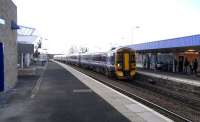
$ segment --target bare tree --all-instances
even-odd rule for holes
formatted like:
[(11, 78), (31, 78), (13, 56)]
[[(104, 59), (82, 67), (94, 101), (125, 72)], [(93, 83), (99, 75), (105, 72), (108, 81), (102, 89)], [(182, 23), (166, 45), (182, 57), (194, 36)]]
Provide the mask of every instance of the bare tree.
[(90, 50), (86, 47), (82, 46), (76, 47), (78, 46), (71, 46), (69, 50), (69, 54), (81, 53), (85, 53), (89, 51)]
[(89, 51), (90, 50), (86, 47), (81, 47), (79, 48), (80, 52), (81, 53), (85, 53)]
[(78, 52), (78, 48), (75, 46), (71, 46), (69, 50), (69, 54), (79, 53)]

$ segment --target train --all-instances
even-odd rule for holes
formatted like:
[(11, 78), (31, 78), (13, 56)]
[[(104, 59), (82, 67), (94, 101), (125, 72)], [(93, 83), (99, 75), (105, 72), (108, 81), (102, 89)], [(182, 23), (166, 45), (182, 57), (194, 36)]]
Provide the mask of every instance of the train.
[(54, 56), (54, 60), (71, 65), (76, 65), (76, 66), (88, 69), (93, 70), (97, 72), (102, 73), (109, 77), (115, 77), (118, 79), (135, 79), (136, 73), (136, 67), (135, 50), (125, 47), (119, 47), (121, 48), (116, 48), (111, 50), (107, 52), (89, 53), (82, 53), (67, 55), (60, 55)]

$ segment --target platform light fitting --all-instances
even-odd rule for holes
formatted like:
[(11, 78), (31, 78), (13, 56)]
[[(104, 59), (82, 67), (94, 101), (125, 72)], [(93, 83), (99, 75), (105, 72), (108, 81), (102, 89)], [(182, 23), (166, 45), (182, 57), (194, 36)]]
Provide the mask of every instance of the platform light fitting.
[(195, 52), (197, 50), (189, 49), (188, 48), (187, 52)]
[(185, 54), (200, 54), (197, 52), (185, 52)]

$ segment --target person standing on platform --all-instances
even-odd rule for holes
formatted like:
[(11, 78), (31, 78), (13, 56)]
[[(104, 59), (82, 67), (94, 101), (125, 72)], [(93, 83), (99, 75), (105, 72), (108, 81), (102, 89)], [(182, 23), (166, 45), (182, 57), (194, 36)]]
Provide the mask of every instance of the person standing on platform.
[(174, 59), (174, 69), (176, 73), (177, 71), (177, 61), (178, 60)]
[(187, 58), (185, 58), (184, 67), (184, 71), (187, 75), (188, 72), (188, 69), (189, 63)]
[(178, 66), (179, 72), (183, 72), (183, 59), (181, 57), (179, 60), (179, 65)]
[(195, 74), (197, 74), (198, 64), (198, 62), (196, 58), (193, 63), (193, 69)]
[(144, 69), (146, 69), (146, 58), (144, 61), (143, 67), (144, 65)]
[(193, 62), (190, 62), (189, 66), (190, 68), (190, 74), (193, 74)]

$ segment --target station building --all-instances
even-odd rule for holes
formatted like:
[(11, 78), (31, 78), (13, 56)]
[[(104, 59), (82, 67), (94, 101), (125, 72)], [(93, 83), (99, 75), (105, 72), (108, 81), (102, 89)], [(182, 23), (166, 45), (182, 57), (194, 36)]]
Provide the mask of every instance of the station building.
[[(156, 41), (145, 43), (131, 45), (127, 46), (129, 47), (136, 50), (136, 57), (137, 67), (148, 69), (159, 70), (174, 72), (185, 72), (186, 69), (188, 73), (189, 72), (190, 72), (194, 69), (192, 69), (195, 59), (198, 63), (198, 72), (200, 72), (200, 35), (191, 35), (193, 36), (188, 36), (184, 37), (169, 39)], [(185, 68), (185, 63), (187, 59), (188, 64)]]
[(35, 34), (36, 30), (37, 29), (29, 27), (21, 26), (20, 25), (20, 29), (18, 31), (17, 41), (18, 57), (18, 68), (29, 68), (31, 65), (33, 58), (33, 56), (35, 48), (37, 48), (38, 44), (40, 40), (40, 37)]
[(19, 29), (19, 26), (17, 26), (17, 8), (15, 4), (14, 4), (12, 0), (0, 0), (0, 92), (5, 91), (14, 86), (17, 80), (17, 48), (16, 44), (17, 36), (17, 29)]

